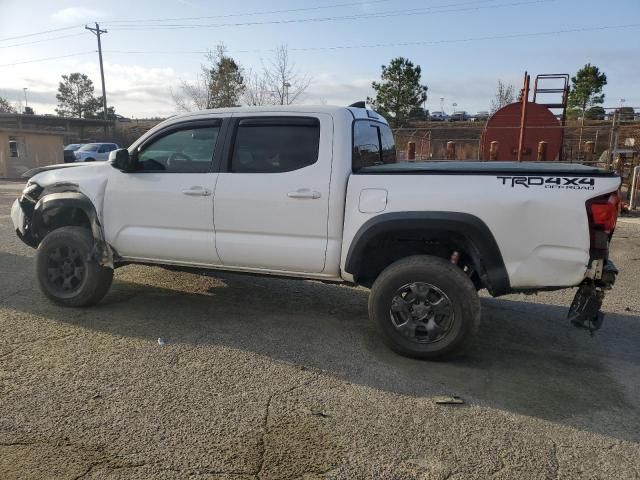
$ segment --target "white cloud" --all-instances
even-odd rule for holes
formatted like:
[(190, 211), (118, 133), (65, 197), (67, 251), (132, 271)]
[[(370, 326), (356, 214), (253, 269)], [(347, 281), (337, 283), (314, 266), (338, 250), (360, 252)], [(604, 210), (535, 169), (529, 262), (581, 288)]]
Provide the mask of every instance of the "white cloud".
[(323, 102), (335, 105), (348, 105), (357, 101), (366, 100), (367, 96), (372, 96), (373, 92), (371, 87), (372, 79), (356, 79), (348, 81), (340, 80), (330, 74), (322, 74), (314, 78), (303, 99), (304, 103), (311, 103), (315, 104)]
[(97, 10), (84, 7), (69, 7), (56, 12), (51, 15), (52, 20), (56, 22), (65, 24), (72, 23), (90, 21), (103, 17), (104, 13)]
[[(173, 68), (165, 67), (147, 67), (105, 62), (105, 73), (107, 97), (109, 105), (114, 107), (118, 113), (139, 118), (171, 115), (176, 112), (171, 96), (171, 89), (176, 88), (183, 76), (179, 76)], [(23, 87), (28, 87), (27, 93), (30, 107), (31, 105), (38, 114), (53, 113), (57, 103), (55, 96), (62, 74), (73, 72), (86, 73), (93, 82), (96, 96), (101, 94), (100, 72), (97, 62), (87, 61), (81, 62), (68, 60), (59, 63), (53, 68), (45, 68), (41, 65), (21, 65), (14, 70), (11, 76), (0, 81), (0, 91), (12, 102), (23, 102)], [(191, 79), (185, 76), (186, 81)]]

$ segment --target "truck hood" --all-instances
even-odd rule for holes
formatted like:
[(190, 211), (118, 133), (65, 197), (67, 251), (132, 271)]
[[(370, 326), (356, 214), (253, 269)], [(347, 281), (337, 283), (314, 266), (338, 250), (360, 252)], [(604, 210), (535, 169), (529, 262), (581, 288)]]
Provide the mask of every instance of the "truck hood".
[(60, 169), (68, 168), (95, 165), (90, 162), (86, 163), (82, 162), (76, 163), (68, 163), (58, 164), (40, 167), (35, 168), (29, 170), (21, 176), (28, 179), (42, 172)]
[(82, 193), (91, 200), (100, 216), (105, 189), (109, 179), (115, 171), (110, 162), (89, 162), (91, 163), (66, 164), (56, 165), (35, 169), (30, 172), (31, 177), (28, 183), (35, 183), (43, 188), (44, 194), (65, 191), (76, 191)]

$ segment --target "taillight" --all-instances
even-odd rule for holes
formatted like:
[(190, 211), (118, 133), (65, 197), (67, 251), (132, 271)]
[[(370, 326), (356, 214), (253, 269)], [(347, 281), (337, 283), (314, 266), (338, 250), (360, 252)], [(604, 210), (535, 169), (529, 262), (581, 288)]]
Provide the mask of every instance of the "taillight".
[(610, 235), (615, 229), (617, 221), (619, 205), (619, 199), (617, 191), (613, 193), (594, 198), (587, 201), (587, 211), (589, 218), (590, 227), (596, 230), (604, 231), (605, 233)]

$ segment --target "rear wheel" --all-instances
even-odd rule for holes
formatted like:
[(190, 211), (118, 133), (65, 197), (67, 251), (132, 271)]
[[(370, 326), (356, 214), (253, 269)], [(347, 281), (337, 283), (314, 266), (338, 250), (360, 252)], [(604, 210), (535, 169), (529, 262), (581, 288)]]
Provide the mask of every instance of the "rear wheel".
[(377, 278), (372, 288), (369, 300), (369, 317), (381, 326), (386, 341), (392, 349), (403, 355), (420, 358), (435, 358), (461, 352), (478, 328), (480, 317), (480, 303), (474, 284), (458, 267), (441, 258), (423, 255), (403, 258), (387, 267)]
[(81, 227), (68, 226), (59, 228), (47, 234), (39, 246), (36, 255), (36, 268), (37, 278), (41, 291), (52, 301), (63, 306), (78, 307), (91, 305), (100, 301), (106, 294), (112, 282), (113, 270), (109, 268), (101, 266), (92, 256), (94, 241), (90, 231)]

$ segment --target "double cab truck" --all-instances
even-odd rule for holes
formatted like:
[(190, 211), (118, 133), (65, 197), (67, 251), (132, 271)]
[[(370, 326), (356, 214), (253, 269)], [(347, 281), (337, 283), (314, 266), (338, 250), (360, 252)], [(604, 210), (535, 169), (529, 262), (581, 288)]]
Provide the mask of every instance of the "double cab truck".
[(108, 162), (64, 164), (36, 169), (10, 212), (18, 236), (36, 250), (36, 276), (42, 292), (55, 303), (73, 308), (96, 304), (108, 293), (115, 269), (126, 264), (151, 264), (194, 271), (223, 270), (358, 285), (370, 288), (369, 317), (378, 324), (388, 344), (400, 354), (431, 359), (460, 351), (478, 329), (481, 307), (477, 291), (485, 289), (492, 295), (579, 287), (568, 315), (574, 324), (596, 330), (602, 322), (600, 308), (605, 291), (613, 285), (617, 271), (608, 258), (608, 247), (617, 221), (619, 178), (613, 172), (579, 165), (500, 162), (397, 162), (393, 134), (385, 119), (373, 111), (357, 107), (291, 106), (207, 110), (173, 117), (156, 126), (127, 149), (114, 150)]

